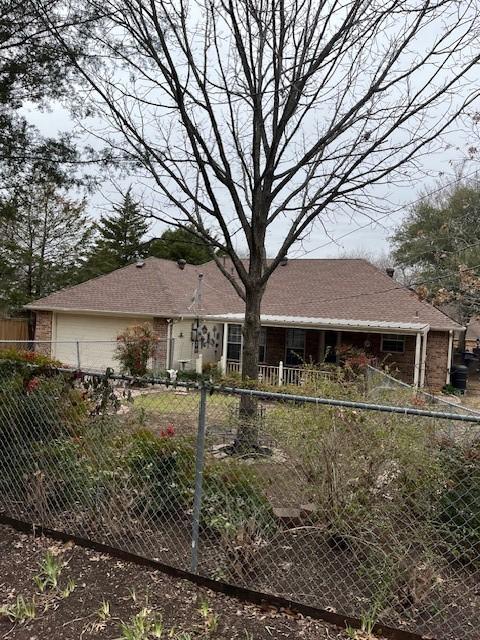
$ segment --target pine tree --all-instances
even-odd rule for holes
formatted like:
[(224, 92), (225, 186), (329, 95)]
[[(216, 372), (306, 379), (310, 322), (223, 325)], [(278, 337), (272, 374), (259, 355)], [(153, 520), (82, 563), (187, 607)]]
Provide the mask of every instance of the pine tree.
[(106, 216), (102, 216), (97, 226), (97, 239), (92, 251), (87, 260), (81, 278), (85, 279), (110, 272), (118, 268), (128, 265), (137, 259), (146, 255), (146, 249), (144, 237), (149, 228), (139, 202), (135, 201), (131, 194), (131, 188), (129, 188), (121, 203), (113, 207), (113, 214)]

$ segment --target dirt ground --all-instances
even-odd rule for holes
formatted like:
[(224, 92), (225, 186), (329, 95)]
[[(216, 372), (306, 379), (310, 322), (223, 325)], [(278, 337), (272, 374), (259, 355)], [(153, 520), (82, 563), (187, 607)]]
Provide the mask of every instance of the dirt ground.
[[(197, 587), (189, 582), (169, 577), (159, 572), (69, 544), (62, 544), (43, 537), (35, 537), (19, 533), (9, 527), (0, 526), (0, 604), (3, 613), (0, 617), (0, 639), (23, 640), (86, 640), (93, 638), (100, 640), (145, 640), (157, 637), (185, 640), (209, 638), (220, 640), (271, 640), (287, 638), (300, 638), (304, 640), (341, 640), (350, 637), (342, 630), (333, 626), (306, 618), (264, 609)], [(37, 583), (46, 577), (41, 567), (49, 551), (53, 556), (55, 565), (60, 568), (57, 587), (48, 586), (42, 593)], [(22, 599), (28, 605), (34, 602), (34, 617), (22, 623)]]

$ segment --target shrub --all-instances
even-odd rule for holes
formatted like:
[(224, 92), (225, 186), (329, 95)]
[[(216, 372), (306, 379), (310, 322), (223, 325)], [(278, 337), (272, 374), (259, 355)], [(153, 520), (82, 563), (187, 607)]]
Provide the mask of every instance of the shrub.
[(114, 357), (120, 362), (122, 370), (133, 376), (144, 376), (147, 372), (148, 360), (154, 356), (158, 341), (153, 332), (152, 328), (148, 323), (127, 328), (125, 331), (117, 336), (117, 345)]
[(156, 515), (174, 513), (181, 510), (191, 502), (193, 491), (193, 481), (195, 465), (195, 452), (192, 443), (188, 440), (169, 435), (158, 437), (147, 429), (140, 429), (133, 434), (127, 455), (127, 464), (131, 474), (137, 494), (136, 508), (142, 512), (146, 512)]
[(478, 563), (480, 555), (480, 439), (467, 446), (448, 444), (443, 448), (442, 461), (445, 472), (446, 480), (438, 505), (438, 519), (441, 532), (448, 546), (449, 551), (456, 559), (466, 562), (474, 560)]
[(279, 407), (267, 415), (270, 433), (275, 436), (281, 449), (288, 452), (289, 458), (295, 461), (295, 468), (304, 478), (304, 499), (317, 505), (318, 517), (331, 529), (348, 530), (354, 535), (364, 529), (393, 531), (396, 519), (408, 515), (424, 519), (431, 510), (430, 503), (432, 494), (441, 486), (442, 476), (433, 448), (434, 436), (429, 425), (401, 416), (376, 414), (351, 410), (305, 406), (292, 408)]
[(34, 470), (39, 448), (61, 438), (67, 438), (80, 428), (87, 416), (87, 407), (80, 393), (72, 387), (70, 379), (52, 369), (24, 367), (22, 363), (4, 362), (0, 363), (0, 443), (0, 476), (4, 490), (28, 491), (29, 474)]
[(57, 360), (53, 359), (49, 356), (35, 351), (18, 350), (14, 348), (8, 348), (6, 349), (0, 349), (0, 360), (4, 360), (13, 362), (24, 363), (45, 367), (58, 367), (62, 364)]
[(47, 444), (39, 447), (35, 453), (35, 462), (40, 474), (34, 474), (35, 478), (40, 478), (43, 484), (42, 490), (47, 504), (51, 508), (63, 511), (74, 510), (78, 504), (91, 504), (95, 484), (93, 470), (80, 444), (71, 439), (57, 439)]
[(274, 521), (271, 507), (263, 491), (261, 483), (256, 474), (248, 466), (230, 460), (213, 462), (205, 466), (202, 505), (202, 524), (212, 532), (220, 534), (227, 532), (234, 534), (248, 524), (254, 523), (256, 530), (265, 532), (272, 528)]
[(201, 525), (205, 534), (212, 536), (223, 551), (226, 562), (219, 575), (243, 579), (255, 571), (255, 555), (264, 545), (265, 539), (275, 531), (276, 526), (271, 507), (264, 493), (259, 479), (251, 469), (244, 464), (230, 460), (211, 463), (204, 468), (204, 476)]

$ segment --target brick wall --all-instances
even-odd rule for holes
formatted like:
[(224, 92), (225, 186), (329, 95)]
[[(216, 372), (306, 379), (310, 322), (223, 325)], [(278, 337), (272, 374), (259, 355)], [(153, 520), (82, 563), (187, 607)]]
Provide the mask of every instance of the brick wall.
[(441, 389), (446, 383), (447, 370), (449, 366), (448, 359), (449, 332), (431, 331), (428, 333), (427, 346), (426, 369), (425, 386), (434, 391)]
[(320, 333), (320, 331), (314, 330), (307, 330), (305, 338), (305, 363), (318, 363), (319, 359)]
[[(36, 311), (35, 334), (35, 340), (46, 341), (52, 341), (52, 325), (53, 313), (50, 311)], [(46, 355), (51, 355), (51, 343), (49, 342), (44, 344), (40, 343), (35, 345), (35, 350)]]
[[(266, 364), (272, 366), (277, 366), (281, 360), (285, 363), (286, 351), (286, 329), (282, 327), (266, 327)], [(306, 330), (305, 335), (305, 354), (304, 358), (306, 363), (310, 362), (317, 363), (319, 355), (319, 348), (320, 332), (316, 330)]]
[(155, 367), (164, 370), (167, 366), (167, 348), (168, 326), (167, 320), (165, 318), (153, 317), (153, 330), (154, 334), (159, 341), (155, 358)]
[(277, 366), (280, 361), (285, 361), (286, 328), (282, 327), (266, 327), (266, 364), (273, 366)]
[[(347, 332), (341, 332), (341, 345), (363, 350), (375, 358), (382, 367), (388, 366), (392, 374), (408, 384), (413, 384), (416, 342), (416, 335), (407, 335), (405, 341), (405, 351), (401, 353), (391, 353), (381, 351), (381, 334), (377, 333)], [(448, 332), (429, 331), (427, 342), (427, 356), (425, 385), (433, 390), (441, 389), (445, 384), (448, 365)], [(270, 365), (277, 365), (280, 360), (285, 361), (285, 351), (286, 329), (281, 327), (267, 327), (266, 346), (266, 363)], [(306, 338), (305, 361), (318, 362), (320, 331), (306, 330)], [(370, 343), (369, 348), (364, 347), (366, 340)]]
[[(377, 359), (379, 365), (383, 367), (387, 366), (394, 376), (409, 384), (413, 384), (414, 376), (415, 351), (416, 345), (416, 336), (412, 335), (406, 336), (405, 345), (405, 351), (402, 353), (395, 353), (383, 352), (381, 349), (381, 334), (375, 333), (366, 333), (342, 332), (341, 337), (341, 346), (351, 346), (358, 349), (364, 350), (367, 354), (372, 356)], [(370, 344), (369, 348), (364, 347), (367, 340)]]

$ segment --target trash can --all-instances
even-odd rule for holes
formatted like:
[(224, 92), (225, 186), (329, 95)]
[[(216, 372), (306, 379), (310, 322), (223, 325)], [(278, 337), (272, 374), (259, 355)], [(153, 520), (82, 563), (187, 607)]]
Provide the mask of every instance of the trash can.
[(451, 383), (453, 387), (464, 393), (466, 389), (467, 385), (468, 373), (468, 367), (464, 365), (457, 365), (452, 368), (451, 377)]
[(464, 351), (462, 355), (463, 364), (467, 366), (469, 366), (471, 362), (475, 361), (477, 360), (477, 356), (472, 352), (468, 351)]

